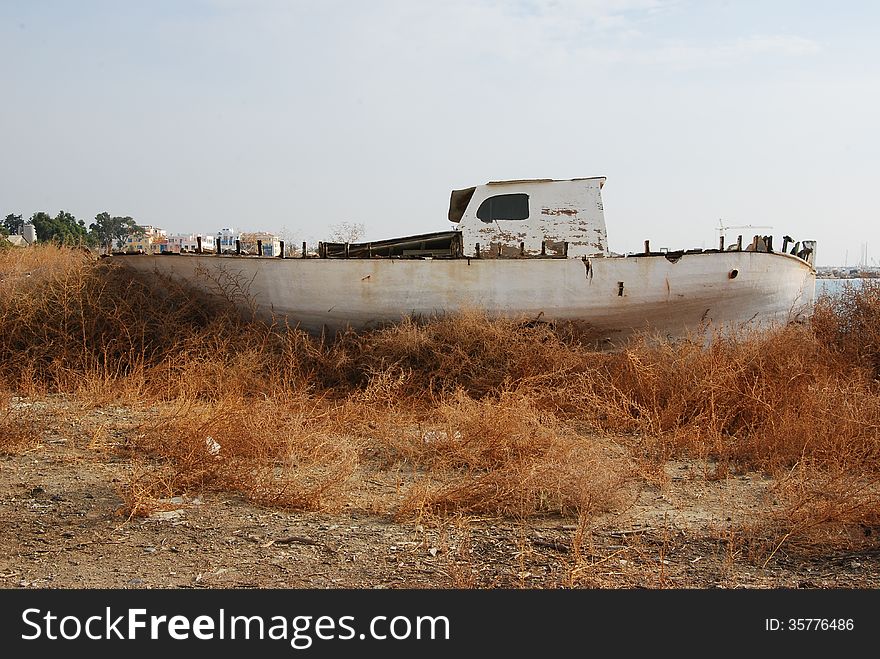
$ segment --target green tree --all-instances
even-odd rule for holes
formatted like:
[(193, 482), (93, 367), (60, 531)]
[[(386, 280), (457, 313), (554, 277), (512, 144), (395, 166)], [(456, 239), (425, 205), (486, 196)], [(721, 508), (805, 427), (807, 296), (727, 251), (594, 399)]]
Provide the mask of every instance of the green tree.
[(3, 221), (2, 226), (2, 230), (8, 235), (20, 235), (24, 224), (21, 213), (20, 215), (9, 214)]
[(78, 220), (70, 212), (60, 210), (54, 218), (43, 212), (35, 213), (31, 218), (31, 223), (34, 225), (38, 240), (46, 242), (50, 241), (68, 245), (82, 245), (91, 243), (84, 221)]
[(32, 215), (30, 219), (30, 223), (33, 224), (38, 240), (47, 240), (51, 239), (52, 231), (52, 218), (47, 212), (37, 212)]
[(89, 231), (96, 244), (103, 246), (106, 252), (110, 252), (115, 241), (117, 249), (121, 249), (128, 237), (141, 235), (145, 234), (145, 229), (139, 225), (129, 216), (122, 217), (112, 216), (105, 211), (96, 215), (95, 220), (89, 227)]

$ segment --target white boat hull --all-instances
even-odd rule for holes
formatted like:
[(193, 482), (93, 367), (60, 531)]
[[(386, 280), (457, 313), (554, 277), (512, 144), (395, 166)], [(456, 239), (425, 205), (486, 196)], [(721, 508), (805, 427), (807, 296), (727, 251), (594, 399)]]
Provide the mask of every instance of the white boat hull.
[(156, 271), (181, 280), (211, 295), (234, 286), (248, 294), (237, 301), (245, 309), (253, 308), (262, 317), (286, 318), (290, 324), (312, 332), (345, 328), (368, 329), (412, 315), (421, 317), (473, 308), (484, 310), (490, 315), (549, 321), (576, 321), (592, 328), (598, 338), (615, 340), (644, 329), (674, 336), (701, 329), (784, 323), (809, 315), (815, 295), (815, 271), (805, 260), (783, 253), (733, 251), (685, 254), (673, 260), (662, 255), (560, 259), (549, 258), (497, 259), (290, 259), (209, 255), (138, 255), (119, 257), (124, 264), (144, 273)]

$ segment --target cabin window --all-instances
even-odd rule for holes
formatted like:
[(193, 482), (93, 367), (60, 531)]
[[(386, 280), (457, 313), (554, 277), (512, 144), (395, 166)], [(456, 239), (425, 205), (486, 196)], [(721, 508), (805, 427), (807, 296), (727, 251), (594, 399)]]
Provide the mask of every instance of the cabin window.
[(471, 200), (476, 189), (474, 186), (463, 190), (453, 190), (451, 194), (449, 211), (448, 216), (449, 221), (454, 222), (459, 222), (462, 218)]
[(498, 220), (526, 220), (529, 216), (528, 195), (523, 193), (516, 194), (506, 194), (489, 197), (482, 202), (477, 212), (477, 216), (482, 222), (489, 223)]

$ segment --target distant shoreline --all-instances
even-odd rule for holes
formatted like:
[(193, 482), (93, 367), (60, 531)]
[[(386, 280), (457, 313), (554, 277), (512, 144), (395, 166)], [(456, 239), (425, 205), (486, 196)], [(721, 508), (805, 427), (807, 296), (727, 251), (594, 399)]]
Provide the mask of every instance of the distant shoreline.
[(830, 272), (817, 269), (816, 278), (819, 279), (880, 279), (880, 271), (876, 270), (864, 271), (858, 270), (854, 271), (840, 272), (835, 270)]

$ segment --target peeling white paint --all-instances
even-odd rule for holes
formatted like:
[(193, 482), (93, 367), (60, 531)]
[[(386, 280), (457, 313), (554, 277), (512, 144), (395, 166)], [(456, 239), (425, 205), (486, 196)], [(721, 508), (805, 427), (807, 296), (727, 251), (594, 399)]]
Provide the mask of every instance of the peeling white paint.
[[(459, 225), (462, 235), (465, 255), (476, 256), (476, 244), (480, 243), (480, 256), (490, 258), (497, 257), (499, 245), (505, 257), (519, 255), (521, 242), (525, 257), (542, 255), (542, 241), (545, 246), (545, 255), (563, 256), (563, 243), (568, 243), (567, 257), (604, 256), (609, 255), (601, 191), (605, 177), (584, 179), (562, 180), (506, 181), (477, 186)], [(529, 218), (524, 220), (501, 220), (488, 224), (477, 217), (476, 213), (482, 202), (494, 195), (528, 194)]]

